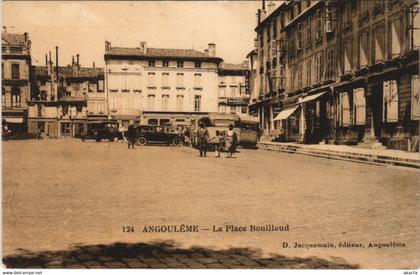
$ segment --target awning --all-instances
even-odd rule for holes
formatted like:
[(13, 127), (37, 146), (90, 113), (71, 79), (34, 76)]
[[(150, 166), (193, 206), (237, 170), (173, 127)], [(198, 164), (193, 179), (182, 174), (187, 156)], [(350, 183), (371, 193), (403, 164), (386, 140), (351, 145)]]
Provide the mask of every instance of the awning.
[(316, 99), (326, 93), (328, 91), (326, 91), (316, 94), (305, 97), (301, 100), (298, 102), (301, 103), (308, 102)]
[(23, 123), (23, 118), (19, 117), (4, 117), (3, 119), (8, 123)]
[(294, 107), (283, 110), (273, 119), (273, 121), (284, 120), (286, 119), (294, 113), (299, 107), (300, 106), (294, 106)]

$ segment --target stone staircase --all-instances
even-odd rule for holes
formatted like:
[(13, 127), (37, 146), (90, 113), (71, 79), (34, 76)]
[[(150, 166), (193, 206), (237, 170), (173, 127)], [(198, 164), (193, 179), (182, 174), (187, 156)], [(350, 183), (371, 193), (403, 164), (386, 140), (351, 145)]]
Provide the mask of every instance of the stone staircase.
[(366, 149), (340, 145), (312, 145), (288, 143), (268, 142), (260, 142), (257, 148), (266, 150), (275, 151), (293, 154), (298, 154), (324, 158), (348, 161), (379, 165), (390, 165), (408, 167), (420, 169), (420, 157), (419, 153), (408, 153), (403, 151), (393, 150), (386, 150)]

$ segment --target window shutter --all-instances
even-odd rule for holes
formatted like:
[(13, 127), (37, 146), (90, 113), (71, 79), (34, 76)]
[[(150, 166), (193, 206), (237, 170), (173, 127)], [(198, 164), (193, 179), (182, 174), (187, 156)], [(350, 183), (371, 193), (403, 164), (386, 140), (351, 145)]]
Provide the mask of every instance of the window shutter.
[(417, 75), (413, 75), (411, 78), (411, 117), (414, 121), (416, 118), (416, 120), (420, 119), (420, 99), (419, 80), (419, 76)]
[(342, 125), (345, 126), (349, 126), (350, 124), (350, 110), (349, 97), (347, 92), (343, 93), (342, 94)]
[(353, 100), (354, 104), (354, 108), (355, 125), (364, 125), (366, 122), (366, 105), (365, 92), (364, 88), (358, 88), (353, 90), (354, 94)]
[(394, 122), (398, 121), (398, 91), (397, 84), (396, 80), (390, 80), (389, 83), (388, 94), (389, 96), (387, 102), (387, 116), (386, 118), (387, 122)]
[(401, 31), (401, 19), (397, 19), (392, 22), (392, 58), (401, 54)]

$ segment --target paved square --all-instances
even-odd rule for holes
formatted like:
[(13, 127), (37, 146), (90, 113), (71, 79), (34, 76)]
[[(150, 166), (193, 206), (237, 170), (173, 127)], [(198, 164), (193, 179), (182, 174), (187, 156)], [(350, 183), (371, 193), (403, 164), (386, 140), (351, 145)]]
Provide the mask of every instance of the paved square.
[[(71, 139), (3, 142), (3, 256), (12, 256), (35, 253), (43, 266), (94, 267), (183, 268), (259, 268), (263, 267), (282, 268), (346, 268), (350, 267), (371, 268), (413, 268), (419, 266), (419, 172), (412, 169), (377, 166), (257, 150), (240, 150), (235, 159), (208, 157), (199, 159), (197, 151), (187, 147), (146, 146), (128, 150), (125, 143), (86, 142)], [(351, 242), (356, 243), (397, 242), (406, 244), (406, 248), (283, 248), (283, 242), (287, 242), (293, 247), (294, 243), (328, 243)], [(289, 225), (289, 232), (212, 232), (212, 226), (241, 225)], [(144, 225), (199, 225), (200, 232), (178, 233), (143, 233)], [(14, 258), (15, 262), (23, 262), (28, 266), (39, 264), (32, 258)], [(123, 232), (123, 226), (133, 227), (135, 232)]]

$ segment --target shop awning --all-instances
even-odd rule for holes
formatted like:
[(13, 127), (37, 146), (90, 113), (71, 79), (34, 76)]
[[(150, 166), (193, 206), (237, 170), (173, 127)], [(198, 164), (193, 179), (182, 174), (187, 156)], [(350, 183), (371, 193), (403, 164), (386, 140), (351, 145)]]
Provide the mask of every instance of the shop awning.
[(327, 92), (328, 91), (326, 91), (316, 94), (304, 97), (300, 102), (299, 100), (299, 103), (303, 103), (308, 102), (314, 100), (318, 98)]
[(294, 106), (294, 107), (283, 110), (273, 119), (273, 121), (284, 120), (286, 119), (294, 113), (299, 107), (300, 106)]
[(23, 123), (23, 118), (19, 117), (4, 117), (3, 119), (8, 123)]

